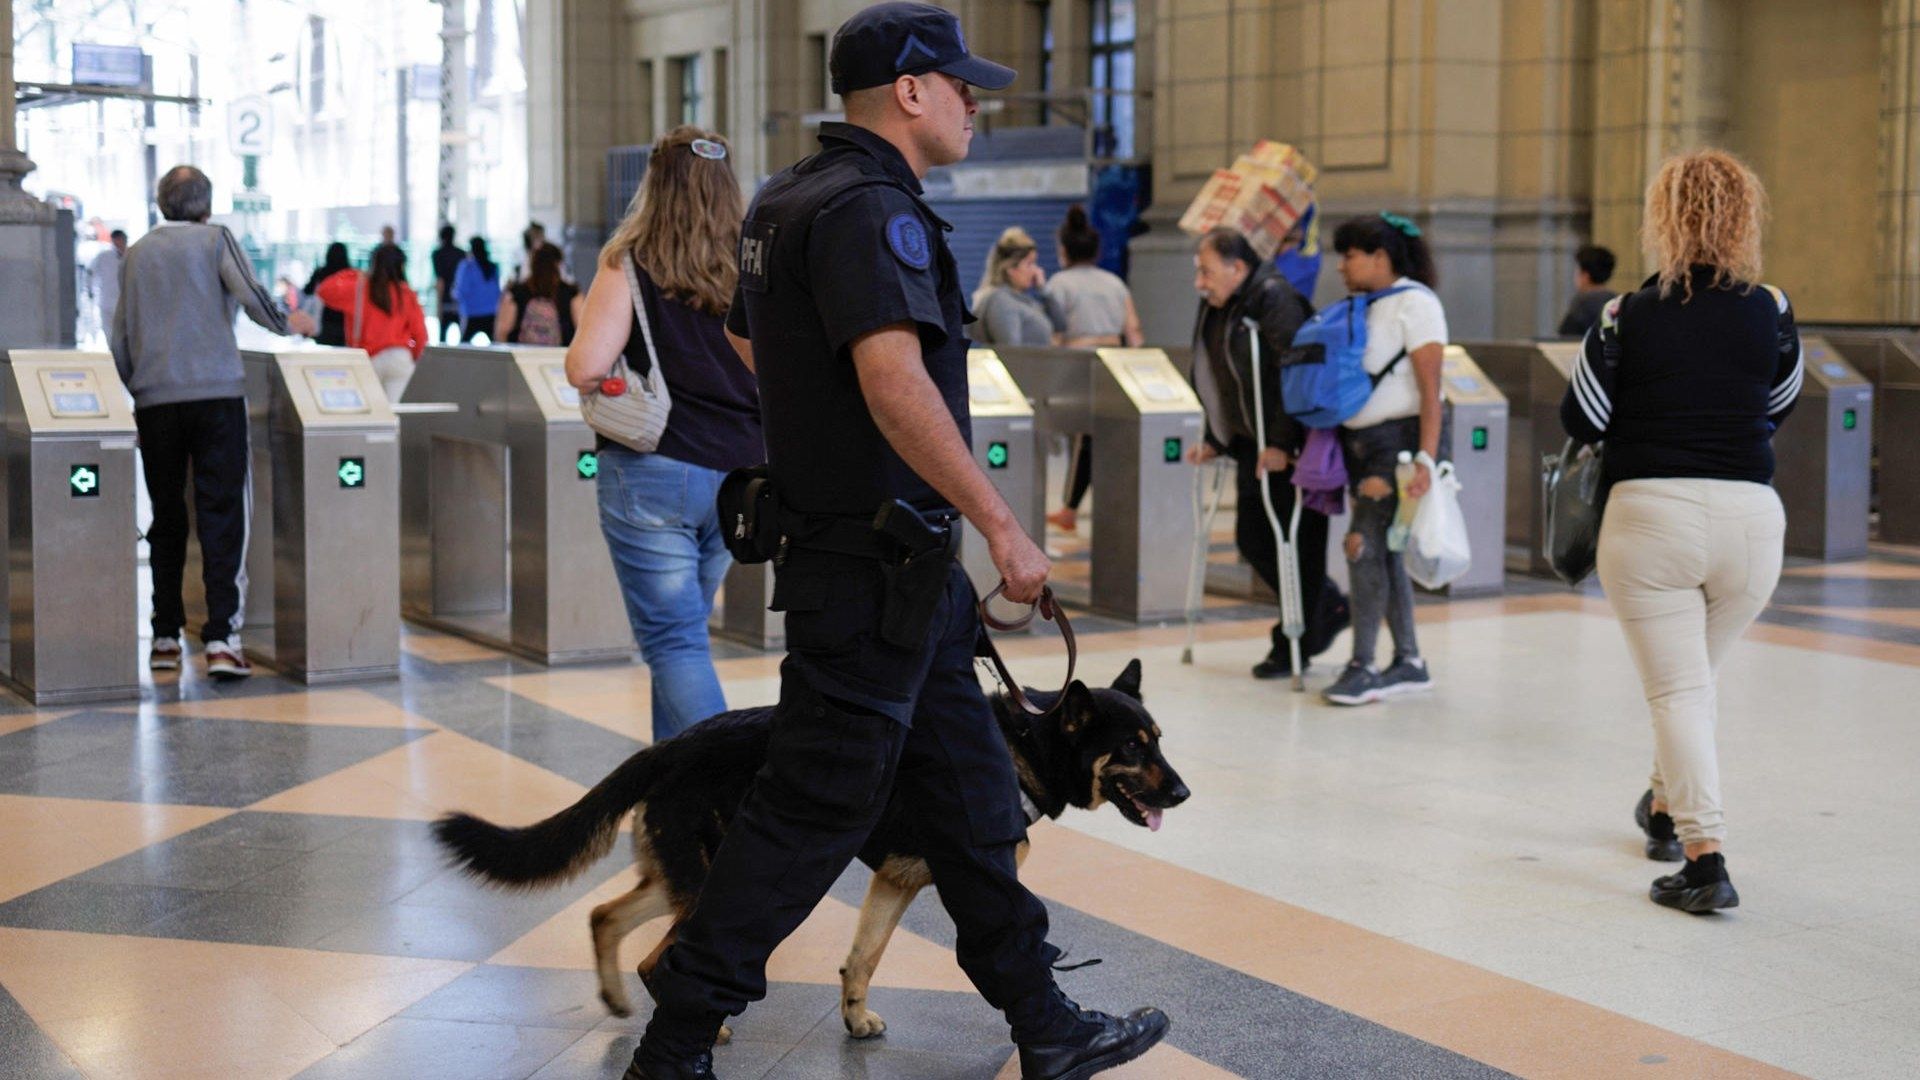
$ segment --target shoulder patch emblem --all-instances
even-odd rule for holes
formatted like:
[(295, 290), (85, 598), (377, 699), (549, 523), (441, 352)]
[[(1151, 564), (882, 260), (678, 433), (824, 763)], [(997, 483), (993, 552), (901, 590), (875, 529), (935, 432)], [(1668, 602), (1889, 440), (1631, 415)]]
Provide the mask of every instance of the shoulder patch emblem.
[(916, 270), (926, 270), (931, 263), (931, 248), (926, 228), (916, 215), (908, 211), (901, 211), (890, 218), (886, 225), (886, 235), (890, 249), (901, 262)]

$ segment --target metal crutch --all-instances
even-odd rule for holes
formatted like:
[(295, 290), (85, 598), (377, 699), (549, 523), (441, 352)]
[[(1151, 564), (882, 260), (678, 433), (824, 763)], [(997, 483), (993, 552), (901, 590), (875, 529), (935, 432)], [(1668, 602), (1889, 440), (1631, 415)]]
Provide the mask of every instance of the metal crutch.
[[(1194, 648), (1197, 637), (1197, 624), (1203, 604), (1205, 573), (1210, 551), (1212, 526), (1223, 496), (1226, 472), (1225, 461), (1217, 459), (1196, 474), (1193, 492), (1193, 507), (1200, 526), (1195, 540), (1186, 607), (1186, 637), (1181, 659), (1183, 665), (1192, 665)], [(1206, 485), (1206, 470), (1212, 473), (1211, 491), (1203, 497), (1202, 490)]]
[[(1305, 687), (1300, 642), (1304, 632), (1304, 616), (1297, 556), (1289, 537), (1297, 534), (1302, 500), (1296, 491), (1289, 528), (1284, 532), (1273, 504), (1270, 487), (1265, 477), (1260, 477), (1259, 487), (1265, 514), (1275, 537), (1282, 633), (1288, 640), (1292, 671), (1292, 685), (1295, 692), (1304, 692)], [(1242, 319), (1249, 331), (1257, 452), (1263, 451), (1266, 446), (1261, 366), (1261, 344), (1258, 323), (1250, 317)]]

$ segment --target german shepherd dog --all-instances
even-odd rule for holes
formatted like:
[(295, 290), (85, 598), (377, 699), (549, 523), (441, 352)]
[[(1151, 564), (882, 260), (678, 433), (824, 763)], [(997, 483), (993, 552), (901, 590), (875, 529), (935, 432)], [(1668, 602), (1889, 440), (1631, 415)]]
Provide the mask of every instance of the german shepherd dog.
[[(589, 919), (603, 1001), (615, 1015), (630, 1015), (630, 1005), (618, 969), (618, 944), (633, 928), (667, 914), (677, 925), (693, 907), (713, 856), (767, 753), (772, 708), (725, 712), (630, 757), (572, 806), (525, 828), (504, 828), (464, 813), (448, 814), (435, 823), (435, 835), (454, 863), (489, 884), (529, 890), (557, 885), (584, 871), (613, 847), (621, 822), (631, 809), (642, 826), (632, 831), (639, 882), (633, 890), (595, 908)], [(1090, 689), (1076, 679), (1063, 692), (1027, 694), (1042, 709), (1065, 697), (1047, 716), (1030, 719), (999, 692), (989, 700), (1010, 751), (1030, 819), (1057, 818), (1069, 805), (1091, 810), (1109, 802), (1128, 821), (1157, 831), (1164, 811), (1188, 799), (1189, 790), (1160, 753), (1160, 731), (1140, 701), (1140, 661), (1132, 661), (1110, 688)], [(857, 1039), (881, 1035), (886, 1024), (867, 1007), (869, 981), (890, 937), (916, 895), (932, 881), (903, 810), (896, 802), (887, 807), (859, 857), (874, 870), (842, 976), (841, 1012), (848, 1032)], [(644, 984), (675, 934), (672, 929), (637, 968)], [(1030, 846), (1023, 840), (1016, 856), (1023, 863)]]

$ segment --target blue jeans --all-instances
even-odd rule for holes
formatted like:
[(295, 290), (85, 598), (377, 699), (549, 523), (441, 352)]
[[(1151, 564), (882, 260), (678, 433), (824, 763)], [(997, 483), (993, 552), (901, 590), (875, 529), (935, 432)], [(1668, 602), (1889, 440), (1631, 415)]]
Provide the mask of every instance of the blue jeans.
[(710, 654), (707, 623), (716, 592), (731, 560), (723, 545), (715, 500), (724, 473), (654, 454), (641, 454), (616, 445), (599, 452), (598, 491), (601, 521), (634, 634), (651, 675), (653, 737), (657, 743), (727, 708)]

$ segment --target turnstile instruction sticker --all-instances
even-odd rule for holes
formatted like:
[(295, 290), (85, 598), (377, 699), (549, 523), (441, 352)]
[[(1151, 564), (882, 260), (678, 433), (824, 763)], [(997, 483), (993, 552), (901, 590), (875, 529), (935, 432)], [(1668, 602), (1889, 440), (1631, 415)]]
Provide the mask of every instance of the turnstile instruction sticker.
[(576, 460), (576, 471), (578, 479), (586, 481), (595, 479), (599, 473), (597, 452), (589, 450), (583, 450), (578, 453)]
[(69, 471), (69, 481), (70, 497), (80, 498), (98, 497), (100, 492), (100, 474), (98, 464), (71, 464)]
[(361, 456), (340, 457), (336, 473), (340, 487), (344, 489), (364, 489), (366, 481), (365, 459)]
[(1006, 468), (1009, 462), (1009, 454), (1008, 443), (1001, 441), (993, 441), (988, 444), (985, 458), (989, 468), (997, 470)]
[(972, 379), (969, 386), (970, 400), (976, 404), (1000, 404), (1008, 401), (1008, 396), (1004, 390), (997, 382), (980, 379)]
[(1167, 402), (1180, 400), (1183, 396), (1181, 390), (1169, 384), (1166, 378), (1166, 369), (1158, 363), (1136, 363), (1128, 366), (1129, 372), (1145, 397), (1152, 402)]
[(1843, 364), (1832, 362), (1826, 362), (1821, 365), (1821, 369), (1828, 377), (1836, 379), (1844, 379), (1850, 374), (1848, 368)]
[(103, 418), (108, 416), (94, 372), (82, 369), (45, 369), (40, 372), (41, 383), (52, 415), (60, 419)]
[(564, 364), (548, 365), (547, 372), (551, 391), (560, 405), (572, 408), (579, 408), (581, 403), (580, 391), (567, 380)]
[(363, 414), (371, 411), (352, 370), (343, 368), (306, 368), (305, 375), (319, 411), (325, 414)]

